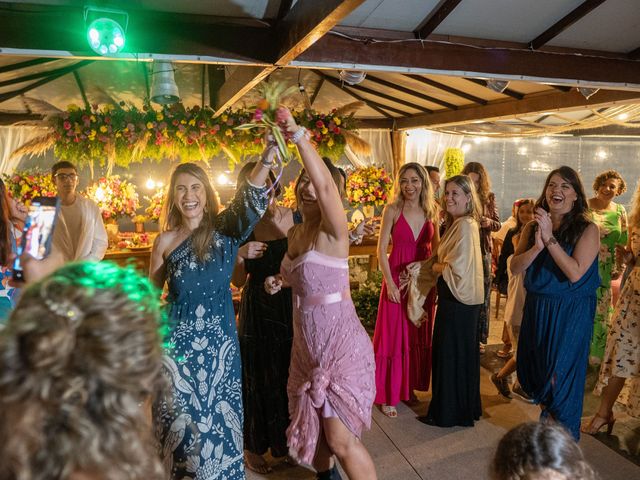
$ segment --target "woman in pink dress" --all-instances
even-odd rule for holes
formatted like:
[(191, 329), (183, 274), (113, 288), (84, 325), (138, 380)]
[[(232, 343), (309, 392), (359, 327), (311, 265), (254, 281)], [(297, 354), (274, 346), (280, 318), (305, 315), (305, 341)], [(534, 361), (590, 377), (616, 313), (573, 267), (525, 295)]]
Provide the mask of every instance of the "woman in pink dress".
[(294, 332), (288, 385), (290, 424), (287, 435), (290, 454), (299, 461), (312, 465), (318, 472), (317, 479), (335, 480), (341, 478), (331, 458), (336, 455), (349, 478), (375, 480), (376, 472), (370, 456), (360, 440), (362, 429), (370, 427), (371, 410), (375, 394), (374, 358), (371, 342), (360, 322), (350, 297), (348, 262), (349, 241), (347, 223), (342, 204), (343, 180), (339, 170), (328, 161), (322, 160), (309, 140), (305, 129), (297, 125), (288, 109), (279, 108), (278, 120), (284, 133), (298, 148), (304, 167), (295, 185), (296, 200), (303, 217), (303, 223), (295, 226), (288, 232), (288, 250), (282, 263), (280, 276), (267, 277), (265, 284), (266, 291), (275, 293), (284, 285), (291, 285), (294, 305), (293, 324)]
[[(380, 404), (382, 412), (389, 417), (397, 417), (396, 403), (415, 398), (413, 390), (427, 391), (429, 387), (431, 364), (431, 337), (433, 324), (435, 291), (430, 292), (424, 307), (425, 313), (420, 328), (413, 324), (407, 316), (407, 297), (401, 295), (399, 289), (399, 276), (410, 263), (427, 259), (438, 247), (439, 233), (436, 227), (438, 210), (433, 196), (431, 183), (425, 169), (417, 163), (406, 163), (399, 171), (394, 189), (396, 199), (384, 209), (378, 247), (378, 259), (384, 278), (381, 293), (374, 337), (374, 346), (376, 366), (376, 404)], [(392, 243), (391, 255), (387, 259), (387, 251), (390, 239)]]

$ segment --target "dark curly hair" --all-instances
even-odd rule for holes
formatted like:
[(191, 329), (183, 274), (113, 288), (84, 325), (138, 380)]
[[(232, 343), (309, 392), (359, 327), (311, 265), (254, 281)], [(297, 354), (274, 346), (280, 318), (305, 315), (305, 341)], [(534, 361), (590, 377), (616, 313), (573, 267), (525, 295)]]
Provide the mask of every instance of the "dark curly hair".
[(500, 441), (490, 468), (492, 480), (525, 480), (556, 478), (553, 474), (561, 474), (566, 480), (597, 480), (598, 476), (585, 460), (582, 452), (577, 444), (568, 432), (558, 424), (531, 422), (521, 424), (507, 432)]
[(161, 313), (158, 291), (132, 267), (122, 268), (108, 262), (82, 262), (66, 266), (27, 288), (0, 335), (0, 436), (3, 444), (0, 450), (0, 480), (50, 480), (67, 478), (73, 474), (97, 475), (104, 480), (138, 480), (163, 478), (164, 474), (148, 415), (142, 405), (160, 393), (164, 385), (161, 374), (162, 349), (159, 328)]
[[(559, 229), (553, 232), (556, 239), (563, 244), (573, 246), (575, 245), (588, 225), (592, 223), (589, 214), (589, 208), (583, 186), (578, 173), (573, 168), (566, 166), (562, 166), (548, 173), (541, 196), (537, 200), (533, 209), (540, 208), (549, 211), (549, 207), (546, 198), (546, 191), (551, 179), (555, 175), (559, 175), (564, 180), (570, 183), (577, 194), (577, 198), (570, 212), (565, 215)], [(529, 246), (533, 245), (536, 236), (531, 235), (529, 239)]]
[(627, 188), (626, 183), (622, 177), (620, 173), (615, 170), (607, 170), (597, 175), (594, 181), (593, 186), (593, 190), (597, 193), (599, 189), (606, 181), (610, 179), (614, 179), (619, 181), (619, 185), (617, 190), (616, 195), (617, 196), (621, 195), (626, 192)]

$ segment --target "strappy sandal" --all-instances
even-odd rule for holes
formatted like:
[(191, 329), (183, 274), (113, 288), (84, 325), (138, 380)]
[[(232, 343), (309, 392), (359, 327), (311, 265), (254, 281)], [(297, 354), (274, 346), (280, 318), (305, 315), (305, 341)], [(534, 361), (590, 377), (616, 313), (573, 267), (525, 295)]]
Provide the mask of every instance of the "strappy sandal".
[(247, 468), (259, 474), (268, 474), (272, 472), (272, 468), (268, 464), (264, 458), (260, 455), (255, 454), (251, 452), (245, 451), (244, 457), (245, 465)]
[(397, 415), (397, 410), (395, 406), (385, 405), (381, 405), (381, 412), (385, 415), (390, 418), (396, 418), (398, 414)]
[(581, 425), (581, 432), (586, 434), (593, 435), (597, 434), (603, 427), (607, 426), (607, 435), (611, 435), (615, 423), (615, 419), (612, 412), (611, 412), (607, 418), (601, 416), (596, 413), (591, 419), (588, 424)]

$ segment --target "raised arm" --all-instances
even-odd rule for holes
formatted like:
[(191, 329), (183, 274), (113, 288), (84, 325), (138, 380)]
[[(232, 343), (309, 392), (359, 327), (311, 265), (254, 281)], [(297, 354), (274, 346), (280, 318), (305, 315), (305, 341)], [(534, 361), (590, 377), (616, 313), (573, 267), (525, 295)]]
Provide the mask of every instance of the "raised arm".
[(166, 233), (161, 233), (155, 238), (151, 254), (150, 260), (149, 277), (154, 285), (161, 289), (163, 289), (166, 278), (166, 266), (164, 260), (164, 251), (168, 245), (169, 241), (169, 235)]
[(391, 231), (393, 227), (394, 219), (397, 213), (397, 207), (393, 205), (386, 205), (383, 211), (380, 235), (378, 240), (377, 251), (378, 260), (387, 288), (387, 295), (389, 300), (398, 304), (401, 298), (399, 289), (393, 279), (388, 259), (387, 252), (391, 236)]
[(288, 109), (281, 107), (278, 111), (278, 122), (288, 138), (294, 138), (306, 172), (314, 188), (322, 215), (323, 231), (333, 239), (348, 241), (348, 234), (347, 221), (338, 189), (329, 171), (307, 135), (300, 135), (299, 128)]

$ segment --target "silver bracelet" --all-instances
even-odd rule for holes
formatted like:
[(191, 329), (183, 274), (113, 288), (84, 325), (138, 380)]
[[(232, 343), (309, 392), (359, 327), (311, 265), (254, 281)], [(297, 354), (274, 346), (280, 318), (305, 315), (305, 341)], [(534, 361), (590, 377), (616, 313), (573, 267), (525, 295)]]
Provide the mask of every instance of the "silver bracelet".
[(301, 139), (306, 135), (307, 131), (306, 127), (301, 127), (290, 137), (290, 141), (294, 144), (298, 144)]

